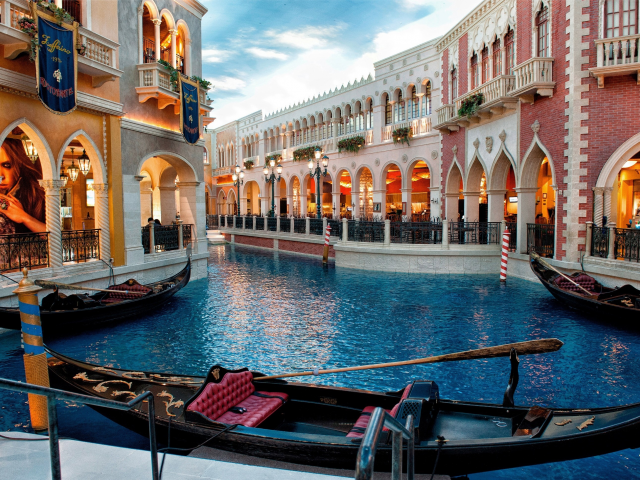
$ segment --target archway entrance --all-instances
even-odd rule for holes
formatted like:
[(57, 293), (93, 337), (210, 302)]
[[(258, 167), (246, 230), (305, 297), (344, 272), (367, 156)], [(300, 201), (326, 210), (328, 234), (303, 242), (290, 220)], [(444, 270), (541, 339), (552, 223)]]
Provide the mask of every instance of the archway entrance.
[(255, 215), (260, 216), (261, 214), (260, 189), (258, 183), (255, 181), (250, 181), (246, 183), (244, 188), (246, 200), (246, 215)]
[(352, 199), (352, 184), (351, 177), (348, 171), (344, 170), (338, 173), (337, 177), (338, 181), (339, 197), (339, 217), (342, 218), (353, 219), (355, 205)]
[(286, 217), (288, 214), (288, 210), (286, 192), (286, 182), (284, 178), (281, 178), (279, 182), (276, 190), (278, 195), (276, 205), (276, 214), (282, 217)]
[(300, 198), (301, 188), (299, 179), (296, 177), (294, 177), (292, 183), (292, 212), (293, 216), (298, 217), (301, 215), (300, 206)]
[(464, 222), (487, 222), (488, 218), (487, 186), (485, 170), (479, 159), (476, 156), (469, 170), (464, 195)]
[(400, 170), (396, 164), (391, 164), (387, 170), (385, 175), (386, 195), (385, 218), (395, 221), (401, 221), (403, 213), (402, 188), (402, 175)]
[[(364, 167), (359, 174), (359, 183), (358, 187), (359, 193), (359, 207), (358, 211), (361, 218), (369, 220), (373, 218), (374, 211), (373, 198), (373, 178), (370, 170), (366, 167)], [(381, 212), (375, 212), (379, 214)]]
[(431, 217), (430, 188), (431, 174), (427, 165), (424, 161), (420, 160), (414, 166), (411, 173), (411, 190), (410, 194), (411, 202), (411, 217), (412, 221), (416, 221), (425, 222), (430, 221)]

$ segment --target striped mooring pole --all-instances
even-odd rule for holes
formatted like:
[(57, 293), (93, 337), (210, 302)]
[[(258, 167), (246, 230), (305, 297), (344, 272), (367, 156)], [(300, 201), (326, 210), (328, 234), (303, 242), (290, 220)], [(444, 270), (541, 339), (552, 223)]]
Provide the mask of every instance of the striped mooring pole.
[(331, 225), (328, 224), (326, 228), (325, 236), (325, 240), (323, 254), (323, 265), (327, 265), (328, 261), (329, 249), (330, 235), (331, 229)]
[(507, 274), (508, 251), (509, 247), (510, 233), (507, 226), (503, 234), (502, 251), (501, 257), (500, 280), (502, 282), (506, 282)]
[[(47, 360), (43, 342), (39, 303), (37, 294), (41, 289), (28, 278), (28, 270), (23, 268), (23, 278), (19, 283), (19, 287), (13, 291), (18, 297), (21, 322), (22, 340), (24, 351), (24, 360), (26, 379), (27, 383), (46, 387), (50, 387), (48, 372)], [(48, 429), (47, 397), (39, 395), (29, 394), (28, 399), (32, 427), (34, 431), (44, 431)]]

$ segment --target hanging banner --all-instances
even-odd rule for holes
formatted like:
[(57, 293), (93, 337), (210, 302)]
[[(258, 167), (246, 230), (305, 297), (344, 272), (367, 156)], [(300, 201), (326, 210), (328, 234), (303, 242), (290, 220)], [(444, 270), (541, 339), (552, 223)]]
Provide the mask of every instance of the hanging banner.
[(36, 50), (36, 72), (38, 96), (45, 107), (54, 113), (64, 115), (71, 113), (77, 108), (77, 53), (76, 46), (78, 31), (78, 23), (74, 21), (72, 25), (65, 23), (58, 25), (54, 17), (38, 10), (36, 4), (32, 2), (32, 15), (37, 19), (38, 39), (39, 44)]
[(194, 145), (198, 142), (200, 135), (200, 115), (199, 92), (199, 84), (180, 76), (179, 79), (179, 88), (181, 100), (180, 115), (180, 123), (181, 131), (187, 143)]

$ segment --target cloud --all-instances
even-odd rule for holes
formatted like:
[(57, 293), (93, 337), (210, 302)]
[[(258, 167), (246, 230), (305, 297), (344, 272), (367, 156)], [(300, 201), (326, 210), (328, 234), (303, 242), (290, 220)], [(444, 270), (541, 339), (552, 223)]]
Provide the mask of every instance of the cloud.
[(230, 53), (226, 51), (213, 48), (202, 49), (202, 59), (203, 63), (219, 63), (225, 61), (228, 57)]
[(271, 49), (266, 49), (253, 47), (251, 48), (247, 48), (246, 51), (256, 57), (266, 59), (272, 59), (285, 60), (289, 57), (287, 54)]
[(243, 79), (226, 76), (216, 78), (207, 78), (207, 80), (211, 82), (213, 87), (215, 87), (215, 90), (226, 91), (231, 91), (241, 89), (247, 85)]
[(270, 30), (265, 32), (265, 36), (272, 39), (275, 43), (299, 49), (307, 50), (325, 47), (328, 43), (327, 38), (335, 35), (335, 34), (344, 27), (339, 25), (337, 26), (313, 27), (307, 27), (285, 31)]

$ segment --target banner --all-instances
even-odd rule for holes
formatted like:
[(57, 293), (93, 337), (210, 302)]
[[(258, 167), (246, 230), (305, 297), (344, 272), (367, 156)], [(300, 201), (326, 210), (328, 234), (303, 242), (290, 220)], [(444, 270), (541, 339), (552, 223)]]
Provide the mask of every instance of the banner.
[(199, 84), (179, 76), (179, 88), (181, 100), (180, 115), (180, 123), (181, 131), (187, 143), (194, 145), (198, 142), (200, 135), (200, 116), (199, 93)]
[(72, 26), (67, 24), (57, 25), (54, 17), (37, 10), (37, 6), (33, 3), (32, 12), (37, 19), (38, 39), (39, 45), (36, 49), (36, 72), (38, 96), (45, 107), (54, 113), (63, 115), (71, 113), (77, 108), (77, 53), (76, 48), (78, 23), (74, 22)]

